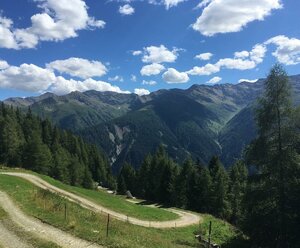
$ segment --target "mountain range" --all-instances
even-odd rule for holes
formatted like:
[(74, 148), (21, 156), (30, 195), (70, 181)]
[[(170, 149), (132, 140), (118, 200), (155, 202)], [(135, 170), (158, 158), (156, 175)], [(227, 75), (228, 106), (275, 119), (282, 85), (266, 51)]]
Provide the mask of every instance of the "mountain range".
[[(219, 155), (223, 163), (228, 166), (241, 157), (243, 150), (256, 135), (255, 123), (253, 118), (256, 101), (263, 91), (265, 79), (259, 79), (256, 83), (244, 82), (238, 84), (202, 85), (194, 85), (187, 90), (174, 89), (157, 91), (145, 96), (139, 96), (135, 94), (122, 94), (111, 92), (99, 92), (95, 91), (75, 92), (62, 96), (58, 96), (51, 93), (47, 93), (37, 97), (21, 98), (9, 98), (3, 102), (23, 109), (31, 108), (32, 112), (43, 118), (48, 118), (55, 124), (62, 128), (70, 130), (80, 135), (89, 142), (97, 144), (108, 156), (115, 171), (126, 161), (138, 168), (143, 159), (147, 154), (155, 151), (159, 145), (163, 145), (174, 160), (180, 162), (189, 156), (193, 157), (203, 163), (207, 163), (213, 155)], [(289, 76), (293, 89), (293, 99), (295, 105), (300, 105), (300, 75)]]

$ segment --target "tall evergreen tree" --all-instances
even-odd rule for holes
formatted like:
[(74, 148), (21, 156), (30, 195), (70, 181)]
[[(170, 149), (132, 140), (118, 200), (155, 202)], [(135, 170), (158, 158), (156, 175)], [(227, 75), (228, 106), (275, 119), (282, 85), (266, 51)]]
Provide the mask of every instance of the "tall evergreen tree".
[(242, 204), (246, 190), (247, 183), (248, 171), (246, 166), (243, 161), (237, 161), (230, 169), (229, 174), (230, 178), (229, 193), (229, 199), (232, 213), (230, 219), (231, 223), (238, 224), (242, 218), (243, 216), (243, 208)]
[[(281, 65), (276, 64), (271, 70), (265, 83), (265, 93), (259, 101), (256, 113), (256, 118), (258, 129), (258, 137), (251, 145), (248, 151), (248, 158), (250, 163), (256, 166), (257, 173), (251, 177), (251, 182), (248, 188), (246, 199), (247, 214), (246, 227), (252, 239), (261, 246), (268, 247), (296, 247), (290, 234), (293, 233), (294, 222), (299, 214), (299, 208), (292, 207), (293, 201), (290, 196), (294, 194), (295, 187), (299, 187), (299, 156), (296, 150), (296, 139), (294, 123), (292, 117), (293, 110), (291, 102), (291, 87), (286, 73)], [(299, 245), (299, 238), (297, 238)]]
[(228, 198), (228, 186), (229, 180), (228, 175), (224, 167), (220, 161), (218, 157), (214, 156), (211, 160), (209, 164), (210, 175), (211, 175), (212, 180), (211, 197), (210, 202), (211, 206), (210, 208), (210, 212), (219, 217), (226, 219), (230, 214), (230, 208)]

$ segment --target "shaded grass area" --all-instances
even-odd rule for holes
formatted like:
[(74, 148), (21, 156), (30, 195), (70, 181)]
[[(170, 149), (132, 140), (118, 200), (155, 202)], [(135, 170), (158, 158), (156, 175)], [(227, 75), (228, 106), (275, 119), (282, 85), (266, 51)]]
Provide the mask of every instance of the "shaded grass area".
[(114, 211), (121, 213), (125, 215), (143, 220), (154, 221), (162, 221), (175, 220), (180, 217), (176, 214), (163, 209), (157, 208), (150, 208), (146, 206), (141, 205), (126, 201), (124, 196), (114, 195), (108, 193), (103, 190), (91, 190), (72, 186), (64, 184), (58, 181), (47, 176), (41, 175), (31, 172), (23, 170), (1, 170), (4, 171), (25, 172), (30, 173), (36, 175), (40, 177), (49, 183), (57, 187), (62, 189), (73, 193), (101, 205)]
[[(35, 236), (31, 235), (23, 229), (12, 222), (9, 218), (6, 212), (0, 207), (0, 223), (8, 230), (13, 233), (20, 238), (20, 239), (25, 241), (26, 243), (31, 245), (36, 248), (60, 248), (60, 247), (53, 243), (48, 241), (43, 240)], [(1, 248), (2, 248), (1, 244), (0, 247)]]
[[(3, 175), (0, 175), (0, 189), (6, 191), (15, 201), (25, 213), (37, 217), (43, 221), (84, 239), (114, 248), (120, 247), (141, 248), (139, 247), (153, 248), (199, 247), (199, 243), (194, 237), (194, 233), (199, 232), (199, 226), (197, 225), (181, 228), (160, 229), (148, 228), (133, 225), (129, 223), (123, 222), (113, 219), (110, 220), (109, 236), (106, 238), (106, 226), (107, 216), (96, 214), (73, 203), (69, 202), (57, 195), (37, 188), (28, 182), (20, 178)], [(219, 234), (212, 238), (215, 242), (219, 241), (225, 243), (233, 238), (237, 235), (235, 231), (228, 223)], [(204, 222), (201, 226), (202, 230), (207, 228), (208, 215), (204, 215)], [(221, 225), (219, 219), (214, 219), (214, 226)], [(65, 219), (65, 214), (64, 207), (67, 203), (67, 219)]]

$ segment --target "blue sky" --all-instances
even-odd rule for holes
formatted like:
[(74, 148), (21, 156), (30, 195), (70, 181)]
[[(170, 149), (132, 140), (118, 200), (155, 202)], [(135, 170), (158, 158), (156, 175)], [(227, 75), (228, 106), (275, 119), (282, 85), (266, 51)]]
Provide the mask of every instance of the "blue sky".
[(102, 91), (109, 90), (119, 92), (134, 92), (138, 94), (145, 94), (163, 88), (187, 88), (194, 84), (237, 83), (242, 79), (253, 80), (266, 76), (270, 67), (277, 61), (282, 62), (290, 75), (300, 73), (300, 36), (299, 21), (300, 1), (290, 0), (163, 0), (43, 0), (5, 0), (0, 2), (0, 99), (16, 96), (33, 96), (49, 91), (59, 94), (65, 94), (75, 90), (83, 91), (93, 89)]

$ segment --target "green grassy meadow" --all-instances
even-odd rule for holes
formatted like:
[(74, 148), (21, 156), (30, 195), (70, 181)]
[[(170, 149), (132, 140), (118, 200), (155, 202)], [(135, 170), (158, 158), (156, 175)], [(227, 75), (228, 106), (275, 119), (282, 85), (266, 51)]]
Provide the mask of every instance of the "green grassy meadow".
[[(140, 227), (113, 219), (110, 220), (109, 236), (106, 238), (106, 229), (107, 215), (96, 214), (73, 203), (67, 201), (56, 194), (38, 188), (23, 179), (11, 176), (4, 175), (0, 175), (0, 190), (7, 192), (10, 196), (26, 214), (30, 215), (81, 238), (109, 247), (115, 248), (120, 247), (136, 248), (141, 247), (157, 248), (166, 247), (198, 247), (198, 242), (194, 237), (194, 233), (199, 231), (198, 225), (181, 228), (160, 229)], [(216, 242), (225, 243), (237, 235), (236, 230), (228, 224), (221, 224), (226, 222), (224, 222), (204, 214), (204, 221), (200, 228), (203, 230), (207, 229), (207, 220), (213, 220), (213, 226), (223, 225), (216, 236), (211, 238)], [(65, 204), (67, 204), (67, 217), (65, 220)]]

